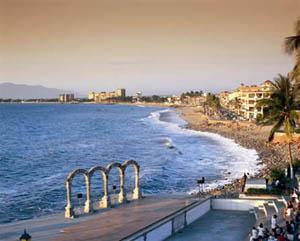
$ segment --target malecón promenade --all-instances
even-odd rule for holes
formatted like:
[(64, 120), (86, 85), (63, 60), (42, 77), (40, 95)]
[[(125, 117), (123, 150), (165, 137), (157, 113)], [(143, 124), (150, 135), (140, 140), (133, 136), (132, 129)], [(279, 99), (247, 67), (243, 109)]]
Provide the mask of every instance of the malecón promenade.
[[(258, 207), (269, 204), (266, 215), (270, 215), (274, 212), (281, 212), (280, 207), (275, 208), (279, 200), (224, 199), (214, 198), (207, 196), (182, 196), (166, 195), (141, 197), (139, 182), (139, 164), (132, 160), (123, 163), (113, 163), (105, 167), (94, 167), (88, 170), (78, 169), (70, 173), (66, 178), (67, 202), (65, 213), (51, 215), (29, 220), (21, 221), (0, 225), (0, 240), (18, 240), (24, 229), (32, 236), (32, 240), (56, 240), (60, 241), (101, 240), (137, 240), (141, 241), (158, 240), (202, 240), (239, 241), (247, 240), (250, 228), (260, 219), (261, 211)], [(77, 214), (71, 198), (72, 190), (72, 179), (77, 175), (83, 175), (85, 179), (86, 197), (82, 214)], [(104, 189), (104, 196), (96, 202), (91, 199), (91, 176), (98, 171), (102, 173)], [(107, 186), (111, 168), (118, 168), (120, 177), (120, 193), (109, 194)], [(131, 193), (125, 193), (124, 184), (126, 169), (130, 165), (134, 165), (135, 185)]]

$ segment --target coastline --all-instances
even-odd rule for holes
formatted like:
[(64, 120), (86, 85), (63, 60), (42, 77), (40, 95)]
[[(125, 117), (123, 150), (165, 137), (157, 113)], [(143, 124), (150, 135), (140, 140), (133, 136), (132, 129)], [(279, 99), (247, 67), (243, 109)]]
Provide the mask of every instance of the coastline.
[[(273, 143), (271, 144), (266, 141), (271, 127), (266, 127), (258, 126), (247, 121), (238, 121), (240, 122), (228, 121), (213, 120), (208, 116), (203, 114), (199, 108), (191, 106), (182, 106), (170, 104), (151, 102), (137, 102), (133, 103), (123, 102), (113, 103), (119, 105), (126, 105), (151, 107), (174, 108), (178, 111), (180, 117), (188, 123), (187, 128), (193, 130), (214, 133), (229, 139), (233, 140), (238, 144), (247, 149), (254, 149), (257, 153), (259, 157), (259, 164), (261, 167), (254, 177), (268, 177), (272, 168), (280, 167), (281, 168), (285, 167), (287, 163), (287, 153), (285, 145), (277, 143)], [(295, 156), (300, 154), (300, 145), (294, 145), (293, 152)], [(96, 104), (98, 103), (88, 102), (80, 104)], [(34, 104), (54, 104), (52, 103), (31, 103)], [(104, 105), (109, 103), (100, 103)], [(53, 103), (57, 105), (61, 103)], [(237, 191), (235, 187), (235, 191)]]
[[(244, 121), (245, 122), (224, 121), (212, 120), (201, 112), (197, 107), (182, 106), (177, 108), (180, 117), (188, 123), (187, 128), (194, 130), (215, 133), (227, 138), (232, 139), (238, 144), (248, 149), (255, 149), (259, 157), (258, 165), (260, 165), (259, 171), (252, 177), (260, 177), (269, 178), (270, 173), (273, 168), (284, 168), (287, 164), (287, 151), (286, 145), (278, 143), (268, 143), (267, 140), (269, 132), (271, 128), (270, 126), (257, 126), (256, 124)], [(223, 189), (216, 189), (211, 192), (212, 195), (237, 195), (240, 191), (243, 183), (242, 179), (238, 179), (229, 184), (225, 185)], [(299, 143), (293, 146), (293, 151), (294, 155), (299, 155)]]
[[(272, 168), (283, 168), (287, 163), (287, 159), (285, 145), (281, 143), (268, 143), (267, 141), (271, 126), (258, 126), (255, 124), (248, 121), (238, 121), (240, 122), (231, 121), (213, 120), (208, 116), (202, 113), (199, 108), (192, 106), (187, 106), (169, 105), (158, 103), (132, 103), (128, 105), (140, 106), (141, 105), (151, 107), (158, 107), (175, 108), (177, 111), (180, 117), (188, 123), (187, 128), (193, 130), (214, 133), (233, 140), (238, 144), (247, 149), (254, 149), (257, 153), (259, 157), (259, 164), (261, 167), (260, 171), (253, 176), (258, 177), (264, 177), (268, 176)], [(295, 146), (293, 152), (297, 152)]]
[[(270, 144), (266, 142), (270, 127), (262, 127), (246, 122), (239, 122), (239, 123), (232, 121), (220, 121), (212, 120), (201, 112), (199, 108), (188, 106), (174, 106), (156, 103), (157, 104), (148, 103), (144, 106), (171, 108), (179, 113), (180, 117), (185, 120), (188, 124), (187, 128), (194, 130), (215, 133), (226, 138), (232, 139), (238, 144), (248, 149), (255, 149), (259, 157), (259, 163), (262, 164), (260, 170), (253, 176), (258, 177), (267, 177), (272, 167), (282, 167), (286, 165), (286, 145), (274, 144)], [(208, 193), (214, 196), (236, 197), (240, 191), (243, 183), (241, 179), (236, 179), (222, 187), (211, 189)], [(294, 147), (295, 154), (299, 154), (299, 149), (295, 150), (299, 145)], [(143, 106), (145, 104), (137, 103), (139, 104), (134, 103), (130, 105), (139, 105)], [(16, 222), (14, 221), (10, 223)]]

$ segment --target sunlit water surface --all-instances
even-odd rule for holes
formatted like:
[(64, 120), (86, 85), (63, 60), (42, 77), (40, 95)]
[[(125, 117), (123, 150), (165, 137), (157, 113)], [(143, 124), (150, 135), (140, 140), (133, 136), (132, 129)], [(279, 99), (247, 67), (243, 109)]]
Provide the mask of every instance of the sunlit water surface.
[[(226, 183), (235, 178), (241, 177), (245, 171), (252, 173), (257, 171), (257, 153), (253, 150), (248, 150), (237, 145), (233, 141), (214, 134), (193, 131), (185, 128), (186, 123), (178, 116), (176, 110), (172, 109), (137, 106), (103, 105), (55, 105), (40, 104), (29, 105), (2, 104), (0, 110), (0, 222), (7, 222), (35, 217), (46, 214), (63, 211), (66, 201), (65, 179), (68, 173), (77, 168), (89, 168), (95, 165), (100, 165), (104, 166), (112, 162), (122, 162), (127, 159), (136, 159), (142, 168), (140, 177), (143, 194), (189, 193), (196, 189), (196, 179), (205, 176), (208, 183), (207, 187), (215, 187)], [(97, 174), (93, 179), (93, 198), (100, 198), (102, 190), (101, 177)], [(73, 194), (84, 192), (83, 179), (79, 177), (74, 179)], [(113, 170), (109, 188), (114, 184), (118, 184), (117, 170)], [(133, 188), (133, 178), (126, 177), (126, 191)], [(132, 176), (133, 168), (129, 168), (127, 176)]]

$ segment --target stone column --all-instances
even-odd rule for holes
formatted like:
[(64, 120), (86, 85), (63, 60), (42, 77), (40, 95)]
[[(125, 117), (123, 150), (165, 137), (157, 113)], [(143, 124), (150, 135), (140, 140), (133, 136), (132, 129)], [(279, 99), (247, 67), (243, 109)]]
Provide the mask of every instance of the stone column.
[(120, 173), (120, 192), (118, 197), (118, 201), (119, 203), (123, 203), (125, 201), (126, 197), (124, 187), (124, 170), (120, 168), (119, 167)]
[(133, 195), (132, 199), (134, 199), (135, 200), (140, 198), (139, 183), (139, 167), (135, 165), (134, 164), (135, 172), (135, 187), (133, 191)]
[(86, 192), (86, 200), (84, 209), (84, 213), (89, 213), (91, 212), (93, 208), (92, 207), (91, 198), (91, 194), (90, 179), (89, 175), (85, 175)]
[(70, 180), (68, 180), (66, 181), (67, 197), (67, 206), (65, 208), (65, 218), (72, 218), (74, 214), (73, 213), (73, 208), (71, 202), (71, 191)]
[(102, 198), (101, 202), (102, 204), (100, 208), (107, 208), (110, 204), (109, 196), (108, 191), (108, 176), (105, 172), (105, 175), (103, 172), (103, 183), (104, 187), (103, 188), (104, 192), (104, 196)]

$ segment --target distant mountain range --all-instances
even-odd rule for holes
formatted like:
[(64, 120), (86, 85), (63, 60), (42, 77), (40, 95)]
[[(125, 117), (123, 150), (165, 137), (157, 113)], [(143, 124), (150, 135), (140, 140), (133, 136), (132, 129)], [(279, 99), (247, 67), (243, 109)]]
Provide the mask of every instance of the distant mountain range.
[(54, 98), (58, 98), (59, 94), (66, 93), (70, 92), (54, 88), (49, 88), (39, 85), (25, 85), (21, 84), (5, 83), (0, 83), (0, 98), (3, 99), (34, 99), (43, 98), (47, 99)]

